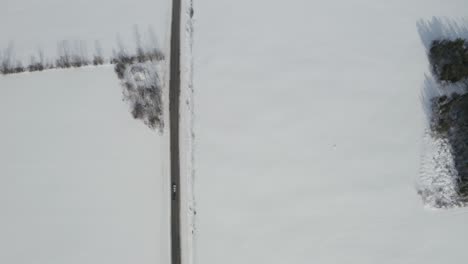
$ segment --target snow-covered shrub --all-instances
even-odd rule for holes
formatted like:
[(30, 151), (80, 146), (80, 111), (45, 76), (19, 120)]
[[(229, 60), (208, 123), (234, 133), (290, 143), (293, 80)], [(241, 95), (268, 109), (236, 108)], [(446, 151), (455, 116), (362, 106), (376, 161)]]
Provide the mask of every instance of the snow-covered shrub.
[(162, 82), (160, 78), (161, 66), (162, 68), (161, 61), (147, 61), (142, 63), (138, 62), (134, 63), (126, 63), (120, 62), (115, 65), (115, 70), (121, 82), (123, 90), (123, 100), (129, 103), (132, 116), (136, 119), (142, 120), (148, 127), (162, 131), (164, 126), (163, 117), (162, 92)]

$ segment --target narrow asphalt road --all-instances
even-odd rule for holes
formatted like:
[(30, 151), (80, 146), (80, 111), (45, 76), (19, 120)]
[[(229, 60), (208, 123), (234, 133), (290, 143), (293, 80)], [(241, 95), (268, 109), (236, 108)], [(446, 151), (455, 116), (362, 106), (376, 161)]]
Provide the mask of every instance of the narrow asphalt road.
[(170, 81), (169, 85), (170, 137), (170, 161), (171, 183), (171, 264), (181, 264), (181, 246), (180, 223), (180, 156), (179, 133), (180, 78), (180, 46), (181, 8), (181, 0), (172, 0), (172, 7), (171, 39), (170, 58)]

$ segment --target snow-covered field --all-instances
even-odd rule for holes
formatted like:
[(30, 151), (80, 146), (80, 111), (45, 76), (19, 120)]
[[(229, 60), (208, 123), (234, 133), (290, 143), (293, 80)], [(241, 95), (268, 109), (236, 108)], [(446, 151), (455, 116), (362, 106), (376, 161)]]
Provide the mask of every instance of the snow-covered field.
[(0, 77), (0, 109), (1, 129), (0, 136), (0, 263), (24, 264), (29, 263), (59, 264), (66, 263), (112, 264), (145, 263), (168, 263), (169, 227), (168, 203), (166, 166), (162, 138), (159, 134), (131, 116), (127, 103), (122, 101), (122, 91), (112, 67), (89, 67), (75, 70), (55, 70), (39, 73), (27, 73)]
[[(308, 0), (275, 1), (259, 0), (197, 0), (195, 4), (194, 86), (195, 90), (195, 152), (197, 215), (195, 252), (197, 263), (207, 264), (216, 263), (441, 263), (464, 262), (468, 215), (466, 209), (436, 211), (425, 208), (416, 192), (425, 149), (424, 132), (426, 119), (421, 102), (421, 91), (428, 68), (424, 45), (417, 32), (416, 21), (434, 16), (465, 17), (467, 4), (464, 0), (427, 0), (395, 1), (373, 0), (326, 1)], [(90, 67), (77, 70), (57, 70), (40, 73), (14, 75), (0, 78), (0, 129), (0, 263), (113, 263), (167, 263), (169, 259), (167, 182), (167, 134), (159, 135), (131, 117), (115, 75), (110, 67), (97, 69)], [(27, 61), (29, 55), (41, 47), (49, 58), (55, 55), (57, 40), (87, 40), (90, 56), (94, 40), (100, 40), (107, 57), (116, 46), (116, 33), (131, 47), (133, 25), (154, 27), (162, 48), (167, 51), (170, 1), (85, 0), (81, 1), (45, 0), (0, 1), (0, 47), (6, 47), (13, 40), (17, 56)], [(191, 111), (190, 90), (183, 90), (181, 136), (186, 152), (181, 155), (183, 176), (190, 181), (191, 159)], [(189, 59), (185, 42), (183, 77), (184, 89), (190, 85)], [(186, 203), (181, 206), (189, 217), (192, 204)], [(190, 249), (191, 240), (183, 240), (184, 249)], [(187, 192), (182, 197), (185, 202), (191, 201)], [(181, 231), (190, 233), (190, 227), (184, 226)]]
[[(132, 117), (128, 103), (123, 101), (122, 88), (111, 66), (105, 66), (0, 76), (0, 198), (0, 263), (24, 264), (29, 263), (56, 264), (61, 263), (113, 263), (169, 263), (169, 212), (168, 135), (166, 130), (162, 135)], [(155, 34), (160, 49), (167, 52), (171, 0), (148, 0), (126, 1), (92, 0), (74, 1), (52, 0), (39, 1), (31, 0), (0, 0), (0, 54), (12, 43), (15, 57), (28, 64), (30, 55), (37, 55), (38, 50), (43, 50), (47, 61), (56, 59), (58, 41), (85, 41), (89, 57), (94, 54), (94, 41), (99, 41), (105, 57), (111, 56), (113, 49), (119, 49), (118, 38), (128, 52), (133, 53), (135, 46), (134, 25), (138, 26), (143, 39), (143, 46), (154, 43), (151, 34)], [(162, 82), (167, 82), (164, 76), (160, 76)]]
[(290, 1), (198, 0), (195, 4), (195, 73), (196, 145), (195, 152), (197, 213), (197, 263), (371, 263), (444, 263), (463, 262), (466, 258), (465, 244), (468, 234), (466, 209), (436, 211), (425, 209), (416, 191), (416, 183), (420, 174), (425, 116), (421, 102), (421, 91), (428, 68), (425, 50), (416, 26), (417, 20), (440, 16), (458, 17), (466, 16), (467, 2), (462, 0), (429, 0), (395, 1), (373, 0), (329, 1), (294, 0)]

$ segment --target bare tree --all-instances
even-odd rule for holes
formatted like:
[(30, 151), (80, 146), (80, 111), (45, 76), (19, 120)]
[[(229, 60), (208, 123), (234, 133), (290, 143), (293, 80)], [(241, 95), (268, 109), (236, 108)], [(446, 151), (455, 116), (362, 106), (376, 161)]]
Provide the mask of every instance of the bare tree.
[(162, 51), (160, 50), (159, 46), (159, 42), (156, 34), (154, 29), (155, 28), (150, 25), (149, 27), (148, 25), (148, 43), (147, 50), (146, 48), (150, 60), (162, 60), (164, 59), (164, 55)]
[(71, 50), (69, 41), (66, 40), (60, 41), (57, 46), (57, 52), (58, 58), (56, 59), (55, 66), (58, 68), (68, 68), (72, 66), (71, 63)]
[(93, 63), (95, 66), (104, 64), (104, 59), (102, 47), (99, 41), (97, 40), (95, 40), (94, 44), (95, 50), (93, 58)]
[(37, 52), (38, 54), (39, 62), (41, 65), (45, 65), (45, 59), (43, 50), (40, 48), (39, 47)]
[(38, 63), (35, 56), (33, 55), (31, 55), (30, 58), (30, 64), (28, 65), (28, 69), (30, 72), (37, 71), (39, 70), (35, 68)]
[(122, 57), (124, 58), (129, 56), (122, 39), (120, 36), (120, 34), (117, 34), (117, 45), (118, 49), (117, 51), (118, 57)]
[(42, 49), (39, 48), (37, 53), (37, 59), (35, 55), (32, 55), (30, 58), (30, 63), (26, 70), (28, 70), (32, 72), (36, 71), (40, 71), (44, 70), (46, 66), (45, 63), (44, 55)]
[(75, 40), (73, 44), (73, 48), (71, 58), (71, 66), (76, 67), (80, 67), (85, 66), (89, 64), (89, 62), (87, 58), (87, 51), (86, 42), (77, 40)]
[(7, 74), (14, 73), (15, 67), (13, 64), (14, 52), (14, 47), (13, 42), (10, 42), (7, 48), (3, 51), (2, 58), (0, 66), (1, 71), (3, 74)]
[(4, 56), (2, 51), (0, 49), (0, 73), (4, 74), (2, 73), (4, 73), (3, 66), (3, 62)]
[(19, 60), (17, 60), (13, 69), (13, 72), (11, 73), (20, 73), (25, 71), (25, 67), (24, 69), (22, 62)]
[(141, 33), (140, 35), (139, 29), (137, 25), (134, 25), (134, 36), (136, 44), (136, 56), (138, 61), (141, 62), (147, 60), (147, 57), (145, 53), (146, 53), (143, 47), (142, 42)]

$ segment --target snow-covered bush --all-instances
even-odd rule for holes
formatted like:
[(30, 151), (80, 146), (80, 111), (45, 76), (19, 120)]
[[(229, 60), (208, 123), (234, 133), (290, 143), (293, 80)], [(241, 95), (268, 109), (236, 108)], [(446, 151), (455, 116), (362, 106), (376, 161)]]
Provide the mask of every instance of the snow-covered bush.
[(123, 100), (129, 103), (132, 116), (136, 119), (142, 120), (148, 127), (162, 131), (164, 126), (163, 117), (162, 92), (162, 82), (160, 78), (160, 74), (162, 65), (161, 61), (147, 61), (142, 63), (138, 62), (134, 63), (126, 63), (120, 62), (115, 65), (115, 70), (121, 82), (123, 90)]

